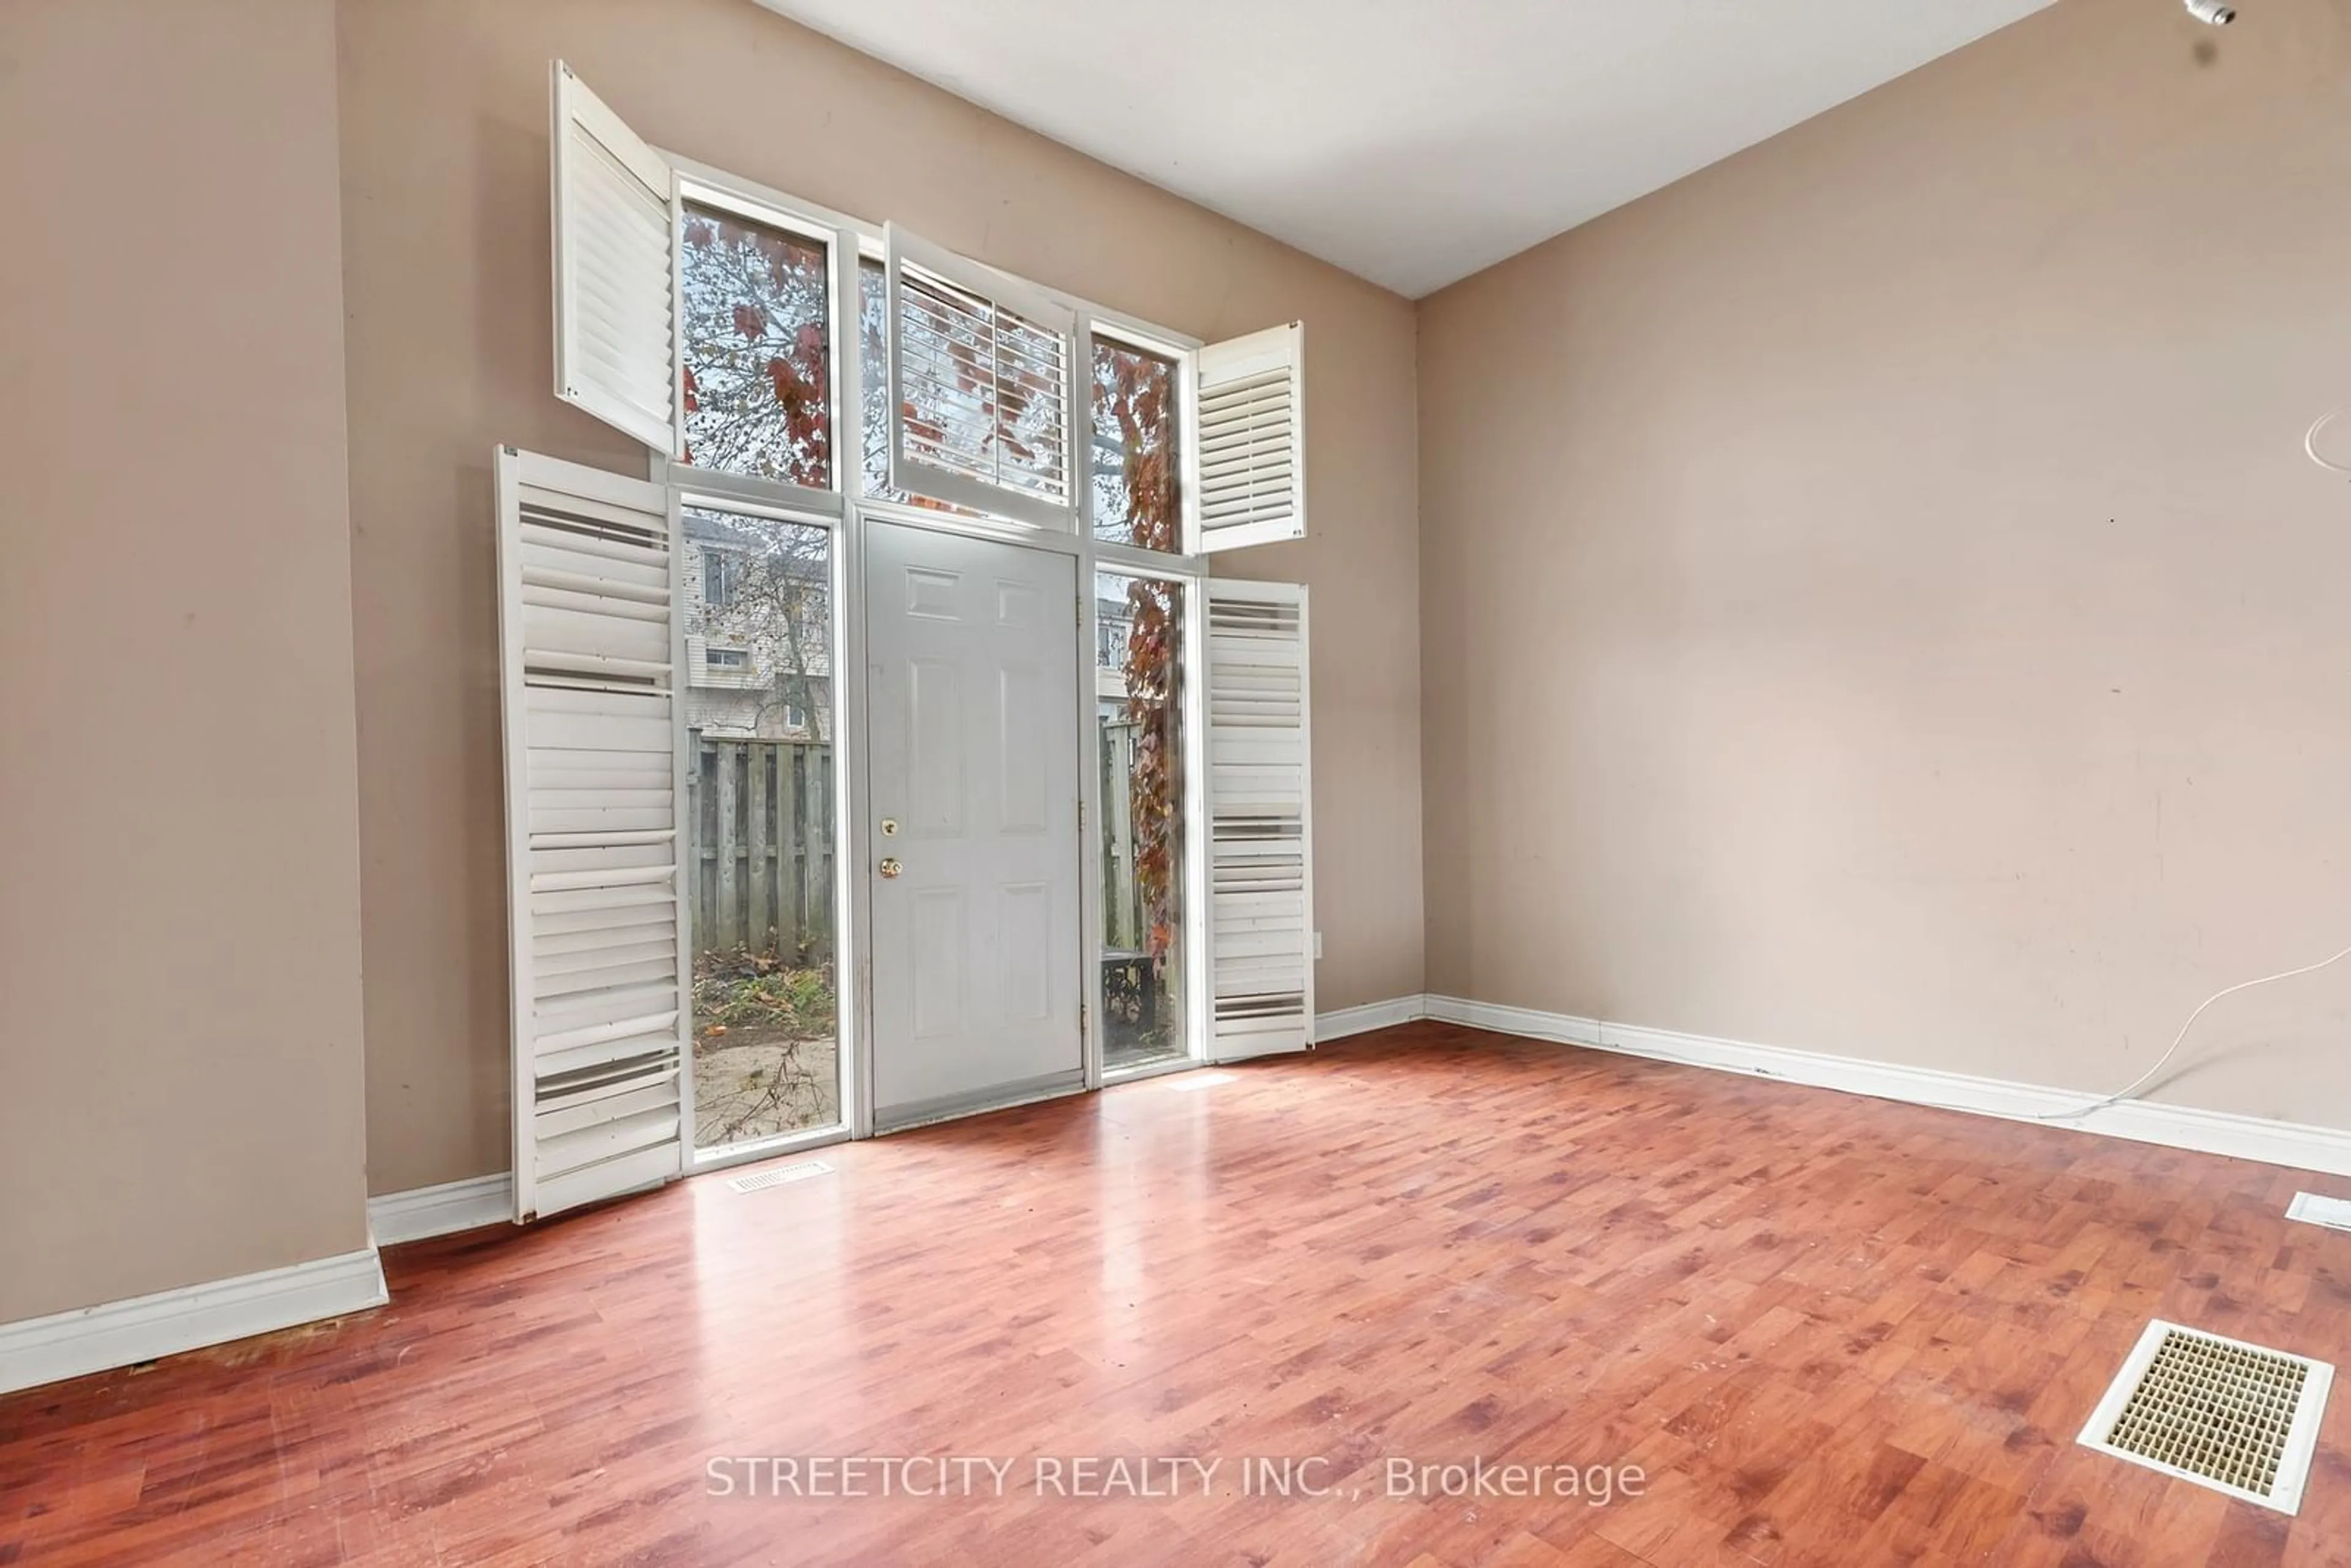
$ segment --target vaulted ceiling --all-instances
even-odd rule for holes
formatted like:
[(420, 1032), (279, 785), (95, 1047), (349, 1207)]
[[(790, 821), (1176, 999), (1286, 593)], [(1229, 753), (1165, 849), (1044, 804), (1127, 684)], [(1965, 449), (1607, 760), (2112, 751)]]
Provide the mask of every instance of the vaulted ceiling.
[(2038, 9), (2048, 0), (761, 0), (762, 4), (1050, 137), (1412, 298), (1420, 296), (1730, 154)]

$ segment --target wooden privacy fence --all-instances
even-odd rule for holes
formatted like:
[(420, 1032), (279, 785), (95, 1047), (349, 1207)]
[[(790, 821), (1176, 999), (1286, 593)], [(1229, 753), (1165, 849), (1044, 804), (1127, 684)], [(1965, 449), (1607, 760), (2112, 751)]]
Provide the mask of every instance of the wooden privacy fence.
[[(818, 742), (710, 737), (695, 735), (688, 779), (695, 948), (699, 953), (737, 949), (828, 957), (833, 938), (834, 821), (831, 747)], [(1123, 721), (1102, 723), (1101, 800), (1104, 820), (1102, 871), (1106, 946), (1114, 950), (1139, 951), (1147, 946), (1147, 927), (1135, 872), (1130, 789), (1139, 725)]]
[(695, 734), (689, 776), (695, 947), (698, 954), (743, 948), (794, 957), (806, 949), (813, 958), (830, 956), (833, 939), (834, 811), (831, 747), (820, 742), (708, 737)]

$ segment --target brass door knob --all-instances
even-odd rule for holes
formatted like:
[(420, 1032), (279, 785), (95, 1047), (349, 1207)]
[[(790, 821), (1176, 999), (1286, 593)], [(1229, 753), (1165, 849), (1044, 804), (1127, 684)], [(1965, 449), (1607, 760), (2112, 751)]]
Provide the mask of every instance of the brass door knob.
[(879, 865), (879, 873), (885, 879), (893, 879), (899, 876), (903, 868), (900, 862), (894, 857), (882, 859)]

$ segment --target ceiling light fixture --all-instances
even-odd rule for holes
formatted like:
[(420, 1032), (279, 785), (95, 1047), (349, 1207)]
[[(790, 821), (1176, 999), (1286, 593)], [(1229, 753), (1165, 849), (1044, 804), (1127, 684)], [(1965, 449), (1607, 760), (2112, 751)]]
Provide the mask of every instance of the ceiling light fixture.
[(2198, 20), (2214, 26), (2226, 26), (2234, 20), (2236, 13), (2233, 7), (2218, 0), (2185, 0), (2187, 11)]

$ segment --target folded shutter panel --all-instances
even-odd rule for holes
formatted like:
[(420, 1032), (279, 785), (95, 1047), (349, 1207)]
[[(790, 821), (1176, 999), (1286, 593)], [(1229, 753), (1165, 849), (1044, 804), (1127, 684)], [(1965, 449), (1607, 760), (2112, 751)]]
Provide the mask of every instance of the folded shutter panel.
[(1212, 1056), (1220, 1061), (1306, 1048), (1312, 1044), (1313, 1008), (1310, 734), (1306, 589), (1298, 585), (1211, 580), (1207, 584), (1207, 738)]
[(1207, 552), (1304, 537), (1306, 522), (1303, 475), (1302, 324), (1293, 323), (1201, 348), (1195, 352), (1196, 549)]
[(1075, 528), (1073, 423), (1077, 324), (1074, 312), (1029, 286), (888, 225), (884, 225), (890, 336), (890, 485), (906, 494), (1058, 529)]
[(554, 224), (555, 393), (664, 455), (680, 455), (674, 286), (675, 175), (669, 165), (559, 61), (553, 65), (551, 151)]
[(674, 678), (672, 517), (660, 486), (507, 449), (498, 455), (501, 678), (507, 782), (517, 1220), (528, 1220), (681, 1175), (690, 1021), (678, 856), (679, 783)]

